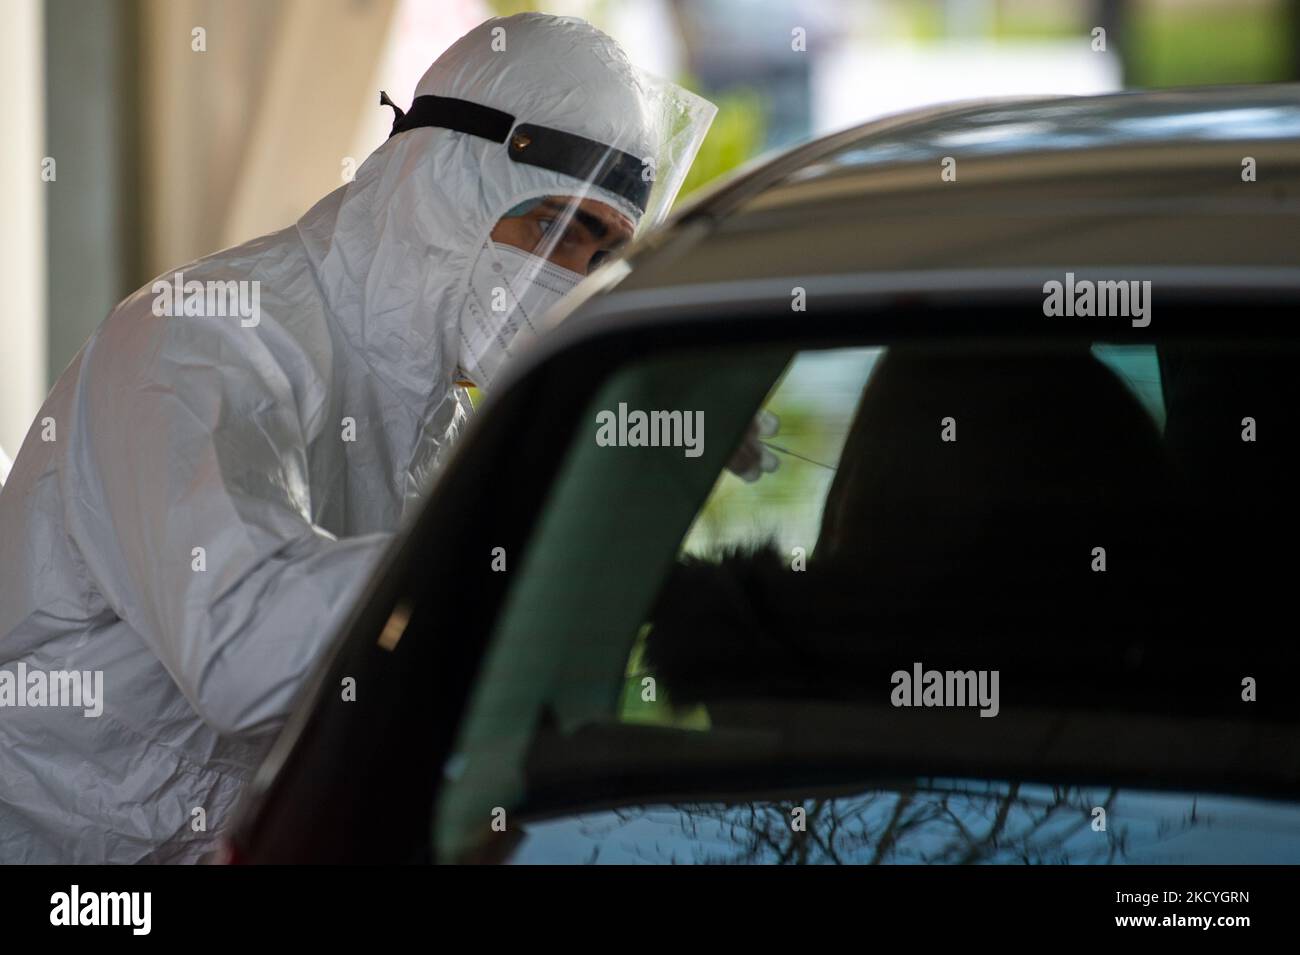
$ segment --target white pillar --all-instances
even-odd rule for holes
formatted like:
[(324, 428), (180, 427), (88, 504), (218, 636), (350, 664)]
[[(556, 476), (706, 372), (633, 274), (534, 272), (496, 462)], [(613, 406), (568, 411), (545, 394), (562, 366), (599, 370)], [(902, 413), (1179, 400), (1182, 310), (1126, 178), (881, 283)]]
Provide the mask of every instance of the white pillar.
[(0, 37), (0, 129), (4, 130), (5, 146), (0, 151), (0, 188), (3, 192), (4, 215), (0, 215), (0, 290), (4, 291), (0, 311), (0, 446), (14, 457), (44, 395), (46, 383), (45, 190), (55, 184), (42, 182), (41, 165), (44, 147), (43, 6), (41, 0), (7, 0)]

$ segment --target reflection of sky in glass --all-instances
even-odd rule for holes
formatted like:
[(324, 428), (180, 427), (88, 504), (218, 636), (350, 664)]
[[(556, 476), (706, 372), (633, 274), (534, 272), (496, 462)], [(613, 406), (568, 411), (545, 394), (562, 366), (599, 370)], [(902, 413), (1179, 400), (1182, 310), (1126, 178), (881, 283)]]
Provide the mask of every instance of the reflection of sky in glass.
[(980, 155), (1039, 150), (1062, 150), (1158, 141), (1189, 141), (1256, 140), (1300, 137), (1300, 107), (1290, 103), (1210, 108), (1189, 104), (1180, 111), (1159, 99), (1149, 104), (1122, 97), (1085, 106), (1070, 102), (1027, 106), (1015, 111), (999, 110), (931, 121), (854, 144), (793, 176), (804, 180), (833, 172), (836, 167), (853, 167), (894, 162), (930, 160), (954, 153)]
[[(1170, 793), (1024, 785), (958, 780), (929, 780), (914, 792), (872, 791), (825, 801), (804, 800), (809, 832), (824, 837), (803, 856), (806, 863), (928, 863), (1223, 864), (1294, 864), (1300, 861), (1300, 806), (1244, 798)], [(512, 859), (513, 863), (621, 863), (774, 862), (791, 843), (789, 804), (757, 803), (737, 805), (654, 806), (588, 814), (525, 824), (525, 838)], [(1092, 830), (1093, 806), (1108, 805), (1106, 832)]]

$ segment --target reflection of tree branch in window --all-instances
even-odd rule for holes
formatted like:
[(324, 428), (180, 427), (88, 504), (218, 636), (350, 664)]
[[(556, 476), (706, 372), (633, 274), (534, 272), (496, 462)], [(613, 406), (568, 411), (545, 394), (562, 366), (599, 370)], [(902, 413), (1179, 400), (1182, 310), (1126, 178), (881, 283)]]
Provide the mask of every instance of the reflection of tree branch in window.
[(985, 849), (990, 848), (996, 849), (998, 844), (998, 838), (1005, 827), (1012, 805), (1018, 795), (1021, 783), (1017, 782), (1012, 784), (1008, 797), (1001, 803), (992, 826), (981, 844), (972, 843), (966, 856), (961, 860), (961, 864), (970, 864), (979, 861)]
[[(791, 804), (756, 801), (723, 806), (714, 804), (617, 811), (618, 826), (674, 812), (678, 830), (692, 842), (692, 861), (704, 864), (791, 864), (910, 861), (940, 864), (1007, 863), (1110, 863), (1127, 858), (1130, 850), (1127, 827), (1107, 828), (1092, 845), (1070, 844), (1091, 825), (1093, 808), (1100, 805), (1109, 815), (1120, 792), (1112, 787), (1100, 803), (1088, 792), (1074, 787), (1053, 787), (1045, 798), (1015, 782), (1000, 792), (957, 786), (914, 787), (836, 799), (819, 798), (806, 804), (806, 831), (792, 830)], [(1160, 820), (1154, 843), (1203, 823), (1193, 812), (1178, 821)], [(645, 862), (678, 862), (675, 848), (668, 850), (668, 859), (656, 844), (653, 852), (638, 844), (634, 849)], [(983, 818), (989, 821), (983, 836), (976, 833), (970, 823)]]
[(895, 803), (895, 807), (881, 837), (877, 843), (875, 851), (868, 864), (878, 865), (892, 849), (900, 833), (898, 828), (905, 812), (912, 803), (912, 793), (901, 793)]

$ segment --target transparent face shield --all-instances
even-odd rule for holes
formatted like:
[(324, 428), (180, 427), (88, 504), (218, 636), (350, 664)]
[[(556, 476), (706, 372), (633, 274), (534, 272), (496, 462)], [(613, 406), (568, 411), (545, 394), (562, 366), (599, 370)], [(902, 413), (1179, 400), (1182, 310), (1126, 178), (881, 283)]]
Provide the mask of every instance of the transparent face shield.
[(432, 96), (418, 97), (409, 114), (398, 113), (393, 135), (418, 126), (441, 126), (497, 141), (509, 159), (518, 194), (510, 196), (472, 262), (468, 294), (461, 318), (461, 381), (486, 389), (506, 362), (523, 350), (544, 330), (546, 314), (574, 285), (612, 259), (637, 235), (661, 222), (671, 207), (717, 110), (710, 102), (678, 86), (637, 71), (623, 87), (599, 94), (573, 126), (602, 132), (599, 140), (460, 100)]

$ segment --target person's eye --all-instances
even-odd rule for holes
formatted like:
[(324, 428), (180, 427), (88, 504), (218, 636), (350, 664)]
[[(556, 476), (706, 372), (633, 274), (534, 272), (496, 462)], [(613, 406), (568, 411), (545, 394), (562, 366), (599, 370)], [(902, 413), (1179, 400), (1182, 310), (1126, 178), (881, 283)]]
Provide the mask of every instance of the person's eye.
[[(568, 224), (555, 242), (560, 243), (573, 244), (585, 241), (581, 229), (573, 224)], [(558, 220), (554, 219), (540, 219), (535, 220), (538, 224), (541, 238), (546, 239), (551, 237), (556, 231)]]

